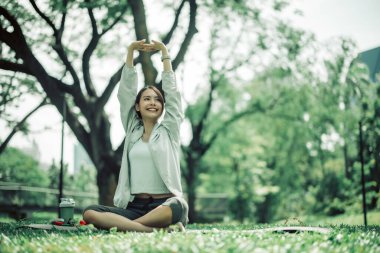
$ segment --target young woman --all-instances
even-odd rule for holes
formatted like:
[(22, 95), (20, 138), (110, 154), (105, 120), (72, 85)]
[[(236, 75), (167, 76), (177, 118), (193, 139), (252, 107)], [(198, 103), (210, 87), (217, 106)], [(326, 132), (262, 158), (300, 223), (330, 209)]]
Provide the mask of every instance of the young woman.
[[(165, 228), (172, 224), (176, 224), (175, 229), (183, 230), (188, 220), (188, 205), (182, 197), (182, 190), (180, 178), (180, 162), (179, 158), (180, 144), (179, 129), (183, 117), (180, 94), (176, 86), (175, 78), (167, 48), (163, 43), (154, 40), (148, 44), (142, 40), (132, 42), (128, 48), (126, 63), (122, 72), (118, 94), (121, 111), (121, 117), (126, 136), (122, 161), (118, 183), (114, 198), (114, 207), (99, 205), (93, 205), (86, 208), (83, 215), (85, 221), (103, 229), (115, 227), (120, 231), (127, 231), (150, 232), (158, 228)], [(137, 94), (137, 74), (133, 64), (133, 55), (136, 50), (148, 52), (159, 50), (162, 55), (161, 59), (163, 63), (162, 85), (165, 96), (154, 86), (143, 87)], [(165, 107), (165, 112), (163, 118), (161, 117)]]

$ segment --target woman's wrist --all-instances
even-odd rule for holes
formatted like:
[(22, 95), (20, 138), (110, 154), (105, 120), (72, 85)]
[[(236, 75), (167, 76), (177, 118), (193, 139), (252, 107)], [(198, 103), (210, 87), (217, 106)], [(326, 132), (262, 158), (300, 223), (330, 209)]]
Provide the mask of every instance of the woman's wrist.
[(133, 57), (135, 48), (131, 45), (129, 46), (128, 47), (127, 52), (126, 63), (128, 67), (133, 67)]
[(169, 53), (166, 47), (165, 46), (162, 50), (161, 48), (161, 61), (164, 62), (166, 60), (171, 60)]
[(133, 51), (137, 49), (132, 45), (129, 45), (128, 48), (128, 52), (135, 52)]
[(161, 49), (161, 53), (162, 57), (169, 56), (169, 54), (168, 50), (165, 46)]
[(162, 56), (161, 59), (162, 62), (166, 61), (164, 60), (169, 60), (170, 61), (171, 60), (170, 56)]

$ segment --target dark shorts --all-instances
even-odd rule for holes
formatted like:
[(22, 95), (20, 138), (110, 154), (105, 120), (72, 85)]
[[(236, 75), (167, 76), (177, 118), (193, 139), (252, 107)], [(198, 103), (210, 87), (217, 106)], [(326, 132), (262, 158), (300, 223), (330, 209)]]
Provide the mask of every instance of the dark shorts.
[(161, 205), (170, 207), (172, 211), (172, 225), (180, 221), (185, 227), (188, 222), (188, 205), (184, 199), (179, 197), (171, 197), (169, 198), (165, 198), (155, 199), (151, 198), (147, 199), (139, 199), (135, 198), (132, 203), (130, 201), (126, 209), (122, 208), (100, 205), (92, 205), (87, 207), (84, 212), (88, 210), (93, 210), (99, 212), (109, 212), (117, 214), (132, 220), (136, 219), (143, 216), (157, 207)]

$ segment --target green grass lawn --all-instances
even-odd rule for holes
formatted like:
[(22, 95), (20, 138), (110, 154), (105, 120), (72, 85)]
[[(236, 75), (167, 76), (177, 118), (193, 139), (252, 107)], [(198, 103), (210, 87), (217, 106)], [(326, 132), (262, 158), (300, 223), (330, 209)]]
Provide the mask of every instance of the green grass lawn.
[[(294, 224), (299, 223), (297, 224), (303, 223), (307, 225), (321, 226), (342, 225), (340, 224), (351, 225), (364, 225), (364, 219), (363, 214), (344, 214), (330, 217), (322, 216), (310, 216), (291, 218), (287, 220), (282, 220), (277, 222), (278, 225), (284, 224), (287, 222)], [(372, 211), (367, 213), (367, 225), (380, 225), (380, 210), (378, 211)]]
[(49, 221), (49, 215), (42, 214), (31, 219), (20, 222), (0, 222), (0, 253), (15, 252), (124, 252), (380, 252), (380, 226), (371, 225), (367, 227), (351, 225), (325, 225), (331, 229), (331, 233), (323, 234), (311, 232), (290, 233), (266, 232), (247, 232), (247, 230), (278, 226), (276, 224), (266, 225), (240, 224), (195, 224), (189, 225), (185, 233), (170, 233), (159, 231), (150, 234), (136, 233), (124, 233), (113, 231), (99, 231), (85, 230), (72, 232), (52, 230), (48, 231), (17, 227), (22, 224), (34, 222), (42, 223)]

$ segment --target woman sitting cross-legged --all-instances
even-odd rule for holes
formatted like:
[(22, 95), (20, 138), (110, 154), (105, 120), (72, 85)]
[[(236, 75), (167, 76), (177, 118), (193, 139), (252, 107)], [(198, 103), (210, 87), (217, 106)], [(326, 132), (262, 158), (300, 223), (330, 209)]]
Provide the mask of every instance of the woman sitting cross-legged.
[[(183, 230), (188, 221), (188, 206), (182, 195), (182, 190), (180, 178), (180, 162), (179, 157), (180, 145), (179, 130), (183, 116), (180, 93), (177, 88), (175, 78), (167, 48), (163, 43), (154, 40), (149, 44), (143, 40), (132, 42), (128, 48), (126, 63), (122, 72), (118, 94), (121, 111), (121, 117), (126, 136), (125, 140), (124, 149), (118, 183), (114, 198), (114, 207), (99, 205), (92, 205), (86, 208), (83, 214), (84, 221), (104, 230), (114, 227), (121, 231), (151, 232), (155, 229), (168, 227), (176, 223), (175, 229)], [(157, 50), (161, 51), (163, 64), (162, 83), (164, 94), (154, 86), (146, 86), (137, 93), (137, 74), (133, 64), (133, 55), (136, 50), (148, 52)], [(165, 115), (161, 118), (165, 107)]]

